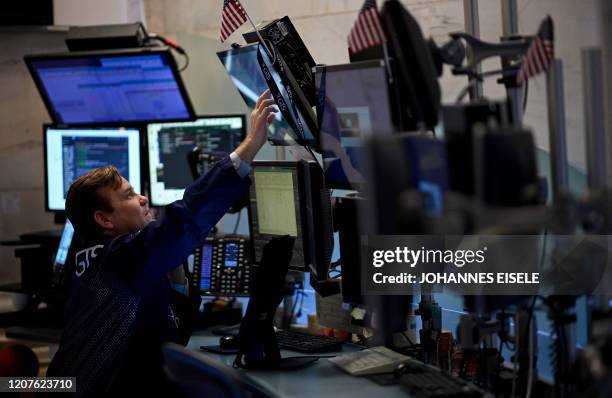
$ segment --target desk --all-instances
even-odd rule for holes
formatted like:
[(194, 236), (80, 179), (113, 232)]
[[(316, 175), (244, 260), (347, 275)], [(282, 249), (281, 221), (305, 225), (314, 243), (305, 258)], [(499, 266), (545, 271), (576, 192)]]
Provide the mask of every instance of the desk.
[[(408, 397), (407, 393), (398, 386), (381, 386), (363, 377), (353, 377), (335, 367), (326, 359), (321, 358), (313, 364), (306, 368), (294, 371), (247, 371), (249, 376), (269, 389), (287, 397), (303, 397), (307, 398), (322, 397), (330, 397), (337, 398), (348, 397), (352, 398), (361, 397), (375, 397), (379, 398)], [(209, 332), (195, 332), (188, 343), (187, 348), (205, 355), (231, 367), (236, 355), (223, 355), (206, 352), (198, 348), (203, 345), (218, 345), (219, 336), (214, 336)], [(306, 354), (283, 350), (281, 352), (283, 357), (294, 356)], [(342, 352), (349, 352), (355, 350), (349, 345), (345, 345)], [(322, 353), (316, 355), (330, 356), (338, 353)]]

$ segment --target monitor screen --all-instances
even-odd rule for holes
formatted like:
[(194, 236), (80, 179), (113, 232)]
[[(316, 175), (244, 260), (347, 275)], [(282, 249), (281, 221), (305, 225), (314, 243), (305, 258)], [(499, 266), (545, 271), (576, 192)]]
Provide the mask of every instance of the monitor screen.
[(326, 100), (318, 109), (321, 120), (320, 137), (325, 173), (326, 184), (329, 188), (348, 189), (356, 189), (364, 183), (362, 152), (364, 138), (373, 134), (391, 134), (394, 130), (390, 110), (390, 102), (386, 68), (383, 62), (378, 60), (331, 66), (317, 67), (315, 73), (315, 79), (318, 91)]
[(26, 56), (26, 62), (54, 123), (58, 125), (115, 124), (192, 119), (194, 115), (192, 107), (171, 54), (167, 49), (145, 50), (140, 49), (109, 52), (92, 52)]
[(76, 128), (68, 129), (64, 128), (46, 127), (44, 137), (46, 176), (46, 201), (47, 209), (51, 211), (65, 211), (65, 201), (68, 190), (73, 181), (81, 175), (93, 169), (108, 165), (114, 165), (120, 172), (132, 185), (136, 192), (141, 192), (139, 131), (135, 129), (94, 129)]
[(68, 219), (67, 219), (61, 236), (60, 241), (56, 254), (54, 263), (56, 267), (60, 267), (65, 265), (68, 256), (68, 252), (70, 248), (72, 241), (74, 233), (74, 228)]
[(305, 265), (304, 252), (302, 238), (301, 214), (298, 170), (296, 162), (253, 162), (252, 183), (250, 190), (249, 211), (249, 224), (254, 254), (254, 262), (260, 262), (264, 245), (272, 238), (287, 235), (295, 237), (294, 250), (290, 266), (292, 269), (304, 271)]
[[(233, 82), (249, 108), (253, 109), (258, 98), (268, 87), (257, 58), (257, 51), (261, 52), (265, 64), (271, 72), (285, 102), (289, 103), (287, 93), (282, 84), (280, 75), (276, 71), (266, 52), (257, 45), (251, 45), (218, 53), (219, 58), (223, 64)], [(304, 137), (300, 137), (298, 132), (293, 130), (287, 120), (288, 113), (280, 112), (276, 113), (276, 120), (268, 129), (268, 140), (274, 145), (309, 145), (318, 148), (318, 141), (316, 135), (316, 122), (314, 118), (314, 114), (307, 104), (300, 102), (296, 94), (295, 101), (298, 111), (298, 115), (304, 130)], [(293, 89), (296, 93), (300, 88), (296, 85)]]
[(211, 278), (213, 263), (213, 243), (207, 243), (202, 246), (201, 250), (202, 262), (202, 267), (200, 279), (199, 289), (202, 291), (206, 291), (210, 290), (211, 286)]
[(148, 125), (147, 132), (151, 202), (152, 206), (164, 206), (183, 197), (184, 190), (193, 180), (187, 159), (187, 155), (198, 145), (204, 153), (225, 155), (231, 153), (245, 137), (246, 125), (245, 115), (220, 115), (201, 117), (191, 122), (157, 123)]

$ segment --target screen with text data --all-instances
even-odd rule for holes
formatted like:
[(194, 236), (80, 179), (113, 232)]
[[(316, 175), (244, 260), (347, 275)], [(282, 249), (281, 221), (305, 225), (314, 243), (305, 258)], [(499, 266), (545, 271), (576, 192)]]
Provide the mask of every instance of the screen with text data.
[(141, 192), (139, 131), (135, 129), (70, 129), (48, 128), (45, 131), (46, 192), (47, 196), (47, 209), (53, 211), (64, 211), (66, 196), (72, 182), (80, 176), (91, 170), (108, 165), (113, 165), (119, 170), (120, 174), (130, 182), (136, 192)]
[(253, 250), (253, 258), (255, 262), (260, 262), (265, 244), (275, 237), (287, 235), (295, 237), (293, 252), (290, 268), (296, 270), (305, 270), (305, 262), (302, 235), (301, 199), (299, 185), (299, 174), (296, 162), (267, 162), (254, 162), (251, 177), (252, 182), (249, 195), (249, 224)]

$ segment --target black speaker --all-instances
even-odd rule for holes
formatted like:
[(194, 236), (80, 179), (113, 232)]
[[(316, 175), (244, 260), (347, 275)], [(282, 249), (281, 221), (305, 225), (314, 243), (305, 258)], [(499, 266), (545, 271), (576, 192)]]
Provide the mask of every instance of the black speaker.
[(134, 23), (110, 25), (93, 26), (71, 27), (65, 41), (70, 51), (79, 51), (102, 50), (136, 48), (143, 47), (147, 39), (147, 34), (141, 22)]
[[(315, 62), (293, 25), (288, 16), (275, 20), (257, 29), (265, 40), (269, 40), (276, 48), (280, 53), (283, 59), (302, 90), (306, 98), (311, 106), (316, 106), (318, 100), (315, 91), (315, 84), (312, 69), (315, 65)], [(254, 30), (243, 34), (244, 39), (248, 44), (259, 42), (259, 38)]]

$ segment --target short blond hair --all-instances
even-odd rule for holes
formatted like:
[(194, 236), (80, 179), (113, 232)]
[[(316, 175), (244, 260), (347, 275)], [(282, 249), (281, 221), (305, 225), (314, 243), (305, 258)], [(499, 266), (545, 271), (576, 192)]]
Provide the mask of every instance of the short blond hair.
[(101, 192), (101, 189), (107, 187), (115, 190), (120, 188), (122, 183), (122, 178), (117, 168), (113, 166), (105, 166), (90, 171), (77, 178), (71, 185), (68, 191), (66, 201), (66, 214), (68, 218), (73, 225), (78, 235), (86, 239), (94, 239), (100, 237), (103, 233), (103, 228), (94, 220), (94, 213), (99, 210), (109, 211), (113, 210), (108, 197)]

